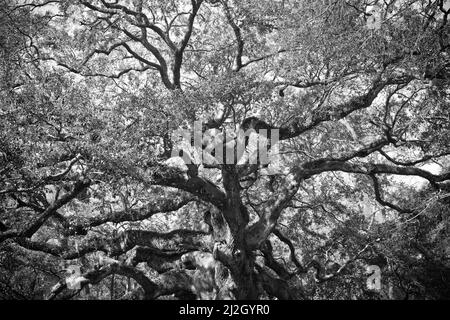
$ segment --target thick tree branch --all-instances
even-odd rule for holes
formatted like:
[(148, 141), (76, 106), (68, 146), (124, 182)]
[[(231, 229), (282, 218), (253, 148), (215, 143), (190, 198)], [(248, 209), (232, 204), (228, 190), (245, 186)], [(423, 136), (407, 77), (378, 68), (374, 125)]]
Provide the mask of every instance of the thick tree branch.
[(55, 61), (57, 65), (66, 69), (73, 73), (74, 73), (87, 77), (102, 77), (114, 79), (117, 79), (123, 76), (123, 75), (133, 71), (139, 72), (143, 72), (153, 68), (150, 66), (145, 66), (141, 68), (136, 68), (132, 67), (124, 69), (119, 72), (115, 74), (92, 73), (87, 73), (83, 71), (68, 65), (62, 62), (58, 61), (57, 61), (53, 58), (40, 58), (43, 60), (47, 61), (52, 60), (50, 61)]
[(282, 140), (289, 139), (301, 135), (301, 134), (314, 128), (322, 122), (341, 119), (356, 111), (370, 107), (372, 103), (378, 95), (386, 86), (394, 84), (404, 84), (409, 82), (414, 79), (411, 77), (407, 77), (384, 80), (382, 80), (380, 74), (373, 82), (368, 91), (364, 94), (353, 98), (348, 101), (336, 106), (332, 106), (327, 110), (311, 114), (307, 119), (299, 119), (295, 120), (286, 126), (278, 128), (280, 129), (279, 139)]
[(280, 300), (293, 300), (297, 298), (289, 286), (286, 280), (279, 279), (274, 277), (264, 270), (265, 269), (257, 264), (255, 266), (258, 272), (256, 277), (261, 284), (263, 289), (271, 296), (278, 298)]
[(320, 163), (316, 162), (305, 163), (302, 167), (300, 175), (304, 178), (308, 178), (321, 173), (331, 171), (338, 171), (370, 175), (373, 174), (388, 174), (408, 176), (416, 176), (421, 177), (429, 181), (433, 186), (437, 187), (437, 183), (445, 181), (450, 179), (450, 172), (445, 173), (438, 175), (433, 174), (425, 170), (413, 167), (402, 167), (385, 164), (367, 163), (352, 163), (333, 160), (326, 160)]
[(75, 259), (80, 258), (89, 253), (100, 251), (108, 253), (110, 246), (106, 239), (98, 238), (87, 237), (79, 241), (78, 245), (69, 247), (70, 246), (57, 245), (49, 243), (37, 241), (33, 241), (27, 238), (16, 238), (15, 242), (22, 247), (29, 250), (41, 252), (49, 254), (67, 260)]
[(434, 155), (426, 155), (419, 159), (410, 161), (400, 161), (395, 159), (390, 156), (385, 152), (382, 150), (378, 150), (381, 155), (382, 155), (389, 161), (396, 165), (403, 166), (412, 166), (425, 162), (429, 160), (434, 159), (445, 156), (450, 155), (450, 152), (444, 152)]
[(297, 269), (297, 272), (301, 272), (299, 273), (305, 272), (305, 268), (302, 265), (298, 260), (295, 252), (295, 248), (291, 240), (284, 235), (280, 230), (274, 228), (273, 233), (273, 234), (277, 236), (277, 238), (288, 246), (290, 251), (290, 258), (292, 262), (293, 262)]
[(131, 177), (147, 185), (159, 185), (177, 188), (188, 192), (195, 195), (205, 201), (213, 204), (219, 208), (223, 208), (226, 198), (225, 193), (207, 179), (196, 176), (191, 177), (187, 176), (179, 169), (163, 165), (158, 165), (151, 167), (147, 170), (140, 169), (132, 166), (115, 162), (111, 164), (115, 171), (118, 167)]
[(100, 251), (107, 253), (110, 256), (118, 256), (127, 252), (136, 247), (143, 247), (130, 252), (129, 259), (130, 263), (134, 261), (139, 261), (139, 257), (144, 257), (150, 253), (160, 253), (161, 259), (165, 253), (167, 258), (173, 255), (183, 254), (190, 251), (203, 249), (208, 250), (210, 243), (210, 237), (208, 233), (201, 231), (179, 229), (164, 233), (141, 230), (127, 230), (115, 237), (110, 238), (94, 236), (85, 236), (80, 239), (74, 239), (75, 245), (62, 244), (58, 245), (46, 242), (34, 241), (24, 237), (16, 237), (15, 242), (19, 245), (26, 249), (45, 253), (68, 260), (82, 257), (89, 253)]
[(386, 206), (399, 212), (400, 213), (409, 213), (414, 212), (411, 210), (402, 208), (383, 199), (381, 195), (381, 190), (379, 182), (377, 178), (374, 174), (370, 175), (370, 176), (373, 182), (375, 195), (376, 200), (381, 204), (381, 205)]
[[(147, 65), (146, 69), (151, 68), (158, 70), (160, 74), (163, 84), (169, 89), (175, 89), (175, 87), (170, 80), (168, 73), (168, 69), (166, 60), (159, 49), (148, 42), (146, 27), (147, 27), (156, 32), (164, 41), (170, 45), (168, 37), (162, 30), (150, 23), (147, 16), (141, 11), (143, 10), (137, 11), (133, 10), (128, 7), (121, 5), (116, 2), (112, 3), (102, 0), (100, 1), (105, 8), (98, 7), (87, 1), (82, 1), (81, 3), (88, 8), (94, 11), (109, 15), (110, 16), (122, 11), (122, 12), (135, 18), (137, 23), (140, 27), (142, 33), (140, 37), (134, 35), (125, 28), (117, 26), (106, 17), (99, 17), (99, 19), (106, 21), (111, 28), (118, 30), (125, 34), (130, 39), (139, 43), (152, 54), (158, 62), (158, 64), (151, 62), (133, 50), (125, 42), (121, 42), (119, 45), (123, 46), (133, 57)], [(109, 54), (117, 45), (114, 45), (107, 50), (96, 50), (93, 52)], [(70, 68), (71, 71), (77, 69)]]
[[(93, 270), (82, 274), (79, 278), (79, 283), (80, 289), (89, 284), (96, 284), (107, 277), (113, 274), (117, 274), (133, 278), (142, 288), (144, 290), (145, 298), (154, 298), (159, 286), (152, 281), (141, 271), (129, 266), (117, 263), (112, 263), (97, 270)], [(47, 298), (49, 301), (54, 299), (68, 287), (65, 279), (54, 286)]]
[(265, 204), (264, 208), (262, 210), (259, 220), (247, 228), (246, 233), (246, 242), (248, 247), (252, 249), (259, 248), (262, 243), (266, 240), (276, 225), (278, 219), (282, 211), (296, 194), (298, 189), (300, 179), (295, 174), (291, 173), (287, 175), (279, 189)]
[(163, 250), (156, 248), (152, 247), (136, 246), (128, 253), (127, 263), (134, 266), (142, 262), (146, 262), (148, 266), (159, 273), (163, 273), (181, 266), (181, 259), (183, 255), (197, 249), (185, 249), (181, 248), (174, 250)]
[(274, 271), (281, 279), (286, 280), (290, 278), (292, 274), (285, 268), (285, 266), (280, 263), (274, 258), (273, 253), (273, 249), (270, 241), (266, 240), (264, 244), (262, 245), (260, 249), (264, 256), (265, 260), (265, 265)]
[(434, 175), (424, 170), (412, 167), (400, 167), (383, 164), (363, 163), (350, 163), (349, 161), (356, 157), (363, 158), (369, 155), (388, 143), (385, 139), (381, 138), (359, 149), (348, 152), (336, 158), (324, 158), (307, 162), (294, 169), (285, 177), (285, 181), (277, 192), (272, 195), (270, 199), (266, 202), (259, 220), (248, 228), (246, 235), (247, 245), (251, 248), (258, 248), (267, 238), (272, 231), (282, 211), (295, 195), (301, 182), (302, 181), (318, 174), (329, 171), (339, 171), (364, 174), (381, 174), (412, 175), (423, 177), (431, 182), (435, 187), (437, 182), (441, 182), (450, 179), (450, 172), (442, 175)]
[[(242, 58), (244, 47), (244, 42), (242, 37), (241, 30), (237, 25), (234, 20), (231, 13), (230, 9), (226, 0), (223, 0), (222, 3), (227, 21), (233, 30), (236, 40), (236, 44), (237, 48), (236, 49), (235, 62), (234, 71), (238, 71), (243, 67)], [(261, 60), (263, 59), (262, 57)]]
[(156, 248), (162, 250), (198, 249), (203, 248), (208, 248), (210, 243), (210, 236), (207, 232), (183, 229), (179, 229), (164, 233), (141, 230), (125, 230), (119, 237), (120, 240), (114, 243), (110, 254), (113, 256), (129, 250), (136, 246), (143, 246)]
[(193, 196), (186, 194), (180, 196), (179, 192), (175, 194), (170, 193), (163, 198), (155, 199), (141, 208), (134, 208), (118, 211), (105, 212), (100, 215), (88, 218), (88, 220), (81, 223), (69, 223), (68, 227), (69, 234), (84, 234), (91, 228), (96, 227), (109, 222), (116, 223), (131, 221), (140, 221), (148, 219), (154, 215), (160, 213), (174, 212), (194, 200)]
[(25, 237), (29, 238), (42, 226), (47, 219), (51, 216), (60, 208), (69, 202), (77, 196), (77, 195), (91, 184), (91, 180), (85, 178), (76, 182), (71, 192), (69, 192), (64, 195), (49, 206), (32, 222), (21, 231), (9, 230), (3, 233), (0, 233), (0, 243), (7, 239), (15, 237)]
[(189, 16), (187, 25), (187, 29), (182, 40), (181, 41), (180, 45), (175, 52), (174, 56), (173, 71), (173, 81), (175, 88), (180, 88), (181, 86), (180, 80), (181, 76), (181, 68), (183, 59), (183, 55), (186, 47), (187, 46), (192, 34), (194, 23), (195, 18), (199, 10), (203, 0), (191, 0), (192, 11)]

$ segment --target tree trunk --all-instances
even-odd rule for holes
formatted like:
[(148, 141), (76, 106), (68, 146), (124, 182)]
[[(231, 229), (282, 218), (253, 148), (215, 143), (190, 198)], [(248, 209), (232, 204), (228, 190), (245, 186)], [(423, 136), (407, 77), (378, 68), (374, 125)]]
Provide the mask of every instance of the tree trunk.
[(215, 259), (219, 262), (216, 267), (215, 274), (216, 284), (219, 289), (217, 298), (222, 299), (255, 299), (258, 297), (255, 274), (254, 273), (254, 253), (247, 248), (245, 241), (245, 233), (246, 227), (249, 221), (248, 211), (241, 201), (240, 189), (237, 167), (225, 165), (222, 170), (223, 180), (223, 184), (227, 194), (227, 198), (224, 209), (213, 212), (211, 222), (214, 231), (215, 241), (215, 245), (213, 254)]

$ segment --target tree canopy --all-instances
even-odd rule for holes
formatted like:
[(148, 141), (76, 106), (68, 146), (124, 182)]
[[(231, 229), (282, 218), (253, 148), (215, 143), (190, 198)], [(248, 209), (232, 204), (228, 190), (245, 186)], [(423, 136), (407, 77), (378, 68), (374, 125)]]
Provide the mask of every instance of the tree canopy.
[[(450, 97), (450, 49), (449, 26), (450, 2), (442, 0), (277, 0), (170, 0), (0, 0), (0, 283), (0, 299), (450, 299)], [(236, 141), (238, 129), (251, 130), (262, 137), (262, 129), (277, 131), (279, 143), (267, 146), (278, 154), (277, 161), (266, 164), (242, 158), (226, 164), (201, 157), (215, 145)], [(176, 131), (194, 132), (194, 122), (202, 123), (203, 146), (199, 148), (173, 138)], [(380, 286), (368, 286), (374, 266), (380, 270)], [(179, 163), (188, 156), (190, 163)]]

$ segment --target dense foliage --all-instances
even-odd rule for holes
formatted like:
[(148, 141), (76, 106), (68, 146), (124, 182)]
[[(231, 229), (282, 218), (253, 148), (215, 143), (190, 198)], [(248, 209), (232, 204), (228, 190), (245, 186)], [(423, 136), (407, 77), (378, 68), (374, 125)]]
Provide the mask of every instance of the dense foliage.
[[(242, 0), (107, 0), (0, 0), (0, 299), (450, 299), (450, 75), (449, 2), (442, 0), (320, 0)], [(202, 121), (202, 133), (216, 139), (203, 140), (206, 151), (213, 143), (238, 141), (234, 132), (243, 127), (261, 134), (261, 129), (279, 130), (278, 162), (250, 164), (248, 159), (226, 164), (201, 161), (202, 150), (172, 139), (179, 128), (192, 132), (194, 121)], [(381, 287), (370, 286), (374, 266), (380, 270)], [(174, 153), (178, 148), (194, 162), (183, 164)]]

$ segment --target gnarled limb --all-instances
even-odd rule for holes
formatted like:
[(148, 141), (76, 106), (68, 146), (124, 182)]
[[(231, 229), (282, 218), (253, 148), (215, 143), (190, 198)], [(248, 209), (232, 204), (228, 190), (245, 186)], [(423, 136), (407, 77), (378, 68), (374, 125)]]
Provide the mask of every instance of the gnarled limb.
[(29, 238), (44, 224), (46, 220), (50, 217), (60, 208), (69, 202), (77, 196), (81, 192), (91, 184), (91, 180), (85, 178), (76, 182), (72, 190), (64, 195), (49, 206), (32, 222), (21, 231), (13, 230), (9, 230), (3, 233), (0, 233), (0, 243), (7, 239), (17, 237), (25, 237)]
[(377, 178), (374, 174), (370, 175), (374, 185), (375, 197), (376, 199), (381, 205), (386, 206), (399, 212), (400, 213), (409, 213), (414, 212), (411, 210), (402, 208), (392, 203), (387, 201), (382, 198), (381, 193), (379, 182)]
[[(96, 284), (105, 278), (113, 274), (123, 275), (134, 279), (143, 289), (145, 298), (152, 298), (155, 296), (159, 286), (152, 281), (142, 272), (132, 267), (117, 263), (113, 263), (108, 265), (104, 266), (97, 270), (93, 270), (82, 274), (79, 278), (79, 285), (80, 289), (89, 284)], [(49, 301), (54, 299), (67, 288), (66, 280), (62, 280), (53, 287), (47, 298)]]
[(166, 198), (161, 198), (152, 200), (147, 204), (140, 208), (133, 208), (117, 211), (105, 212), (100, 215), (92, 217), (81, 223), (67, 221), (66, 227), (69, 235), (82, 234), (86, 233), (90, 229), (110, 222), (115, 223), (130, 221), (140, 221), (148, 219), (154, 215), (160, 213), (173, 212), (183, 207), (195, 199), (195, 198), (188, 194), (184, 194), (180, 195), (179, 193), (174, 194), (170, 193)]
[(184, 51), (189, 41), (192, 34), (194, 22), (196, 16), (199, 10), (203, 0), (191, 0), (191, 4), (192, 10), (188, 18), (187, 29), (181, 41), (180, 46), (176, 49), (174, 54), (173, 73), (173, 83), (175, 88), (181, 88), (181, 84), (180, 80), (181, 74), (181, 69), (183, 58)]
[(367, 163), (352, 163), (333, 160), (326, 160), (322, 163), (314, 162), (303, 164), (303, 175), (306, 177), (310, 177), (324, 172), (333, 171), (340, 171), (350, 173), (356, 173), (369, 175), (374, 174), (388, 174), (410, 176), (416, 176), (421, 177), (429, 181), (434, 186), (438, 186), (437, 182), (443, 182), (450, 179), (450, 172), (436, 175), (425, 170), (413, 167), (402, 167), (385, 164)]
[(269, 294), (270, 296), (278, 298), (280, 300), (292, 300), (297, 299), (296, 295), (294, 294), (287, 281), (275, 277), (271, 275), (262, 267), (256, 264), (255, 267), (258, 271), (256, 277), (261, 285), (263, 290)]
[(241, 30), (234, 20), (230, 9), (226, 0), (221, 2), (224, 9), (225, 15), (229, 25), (230, 25), (232, 29), (235, 36), (237, 49), (236, 47), (235, 62), (235, 71), (238, 71), (243, 67), (242, 58), (244, 47), (244, 42), (242, 36)]
[(265, 263), (265, 266), (268, 267), (274, 271), (281, 279), (285, 280), (289, 279), (292, 275), (283, 264), (279, 263), (274, 257), (273, 254), (273, 250), (271, 242), (267, 239), (263, 245), (262, 244), (260, 249), (263, 254)]
[(196, 176), (190, 177), (186, 175), (179, 169), (162, 165), (157, 165), (146, 170), (136, 167), (115, 162), (111, 162), (110, 166), (115, 169), (119, 168), (120, 169), (131, 177), (149, 186), (156, 185), (168, 186), (183, 190), (193, 194), (205, 201), (213, 204), (219, 208), (223, 208), (225, 202), (226, 196), (218, 187), (208, 180), (208, 179)]
[(127, 230), (120, 234), (119, 238), (121, 242), (114, 244), (111, 254), (115, 255), (116, 250), (118, 252), (128, 251), (135, 246), (149, 246), (163, 250), (192, 249), (207, 248), (210, 241), (210, 236), (207, 232), (183, 229), (178, 229), (165, 233), (141, 230)]
[(145, 247), (156, 252), (188, 252), (193, 250), (208, 249), (210, 239), (208, 234), (202, 231), (180, 229), (165, 233), (140, 230), (127, 230), (123, 232), (116, 237), (111, 238), (107, 238), (95, 236), (84, 236), (81, 240), (77, 239), (77, 246), (59, 245), (31, 240), (24, 237), (15, 238), (15, 242), (21, 246), (30, 250), (38, 251), (46, 253), (66, 259), (73, 259), (82, 257), (88, 253), (100, 251), (104, 252), (111, 256), (117, 256), (125, 253), (137, 246)]
[(295, 119), (287, 125), (280, 127), (270, 127), (273, 129), (279, 129), (279, 140), (284, 140), (294, 138), (316, 127), (320, 124), (326, 121), (334, 121), (342, 119), (356, 111), (370, 107), (372, 103), (377, 97), (387, 86), (395, 84), (406, 84), (410, 82), (415, 78), (411, 77), (402, 77), (383, 80), (379, 74), (371, 85), (366, 93), (352, 98), (348, 101), (335, 106), (331, 106), (321, 112), (312, 113), (307, 119)]
[(182, 248), (174, 250), (163, 250), (156, 248), (148, 246), (135, 246), (132, 250), (128, 252), (127, 264), (133, 265), (134, 266), (141, 262), (146, 262), (148, 266), (159, 273), (163, 273), (181, 266), (181, 262), (182, 256), (191, 251), (197, 249), (182, 249)]
[(306, 270), (298, 260), (295, 252), (295, 248), (291, 240), (283, 234), (280, 230), (276, 229), (274, 229), (273, 234), (277, 236), (279, 240), (286, 244), (289, 248), (290, 252), (290, 258), (292, 262), (293, 262), (297, 269), (297, 272), (305, 272), (305, 270)]

